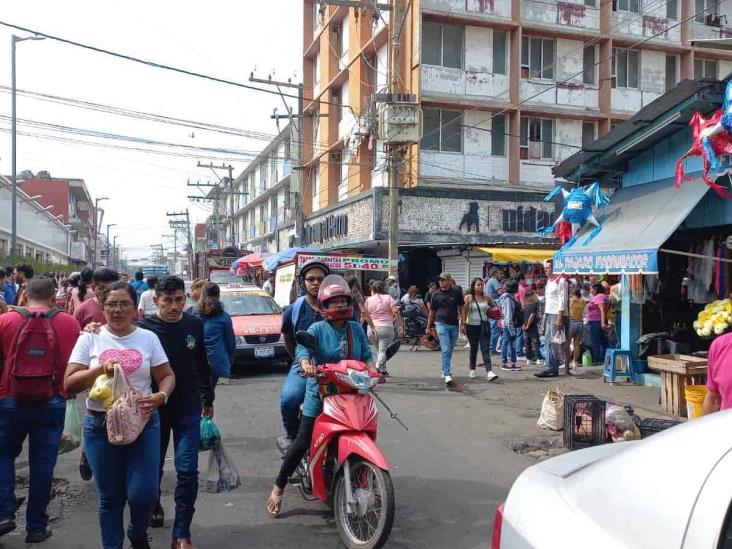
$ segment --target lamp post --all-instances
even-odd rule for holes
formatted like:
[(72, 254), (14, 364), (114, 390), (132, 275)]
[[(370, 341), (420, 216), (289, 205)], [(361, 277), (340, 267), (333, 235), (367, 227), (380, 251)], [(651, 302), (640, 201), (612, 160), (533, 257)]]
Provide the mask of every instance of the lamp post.
[(11, 143), (11, 148), (12, 194), (11, 217), (11, 263), (15, 263), (17, 251), (17, 158), (16, 154), (17, 150), (17, 134), (16, 127), (17, 123), (16, 106), (16, 43), (28, 40), (42, 40), (45, 38), (39, 36), (21, 37), (12, 34), (11, 39)]
[(97, 252), (97, 243), (99, 231), (98, 222), (98, 206), (99, 202), (110, 199), (107, 197), (102, 197), (95, 199), (94, 214), (94, 220), (93, 243), (93, 253), (92, 268), (96, 268)]
[(113, 240), (114, 260), (114, 266), (115, 270), (119, 271), (119, 270), (118, 261), (119, 263), (118, 251), (116, 242), (119, 235), (115, 235)]
[(109, 267), (110, 265), (110, 251), (109, 228), (118, 225), (116, 224), (107, 224), (106, 233), (106, 251), (107, 249), (106, 266)]

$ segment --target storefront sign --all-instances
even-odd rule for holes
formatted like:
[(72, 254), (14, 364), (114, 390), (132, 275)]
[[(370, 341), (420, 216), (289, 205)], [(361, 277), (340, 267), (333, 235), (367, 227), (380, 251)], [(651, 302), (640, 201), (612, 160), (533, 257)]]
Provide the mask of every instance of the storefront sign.
[(507, 232), (524, 232), (535, 233), (539, 228), (552, 226), (554, 222), (554, 213), (538, 209), (533, 207), (525, 208), (521, 205), (514, 209), (502, 209), (502, 229)]
[(280, 307), (284, 307), (290, 304), (290, 295), (295, 276), (296, 267), (294, 263), (277, 268), (275, 276), (275, 285), (274, 300)]
[(346, 236), (348, 232), (348, 214), (341, 214), (339, 215), (331, 215), (319, 222), (303, 227), (303, 245), (307, 246), (313, 243), (322, 243), (331, 239), (342, 238)]
[(343, 256), (300, 254), (298, 256), (298, 265), (300, 266), (311, 260), (323, 262), (331, 269), (336, 270), (355, 270), (378, 271), (389, 271), (389, 259), (385, 258), (370, 258)]
[(657, 250), (644, 250), (617, 252), (602, 252), (587, 254), (557, 254), (554, 258), (554, 271), (571, 274), (575, 273), (584, 274), (590, 273), (599, 274), (652, 274), (658, 272), (657, 255)]

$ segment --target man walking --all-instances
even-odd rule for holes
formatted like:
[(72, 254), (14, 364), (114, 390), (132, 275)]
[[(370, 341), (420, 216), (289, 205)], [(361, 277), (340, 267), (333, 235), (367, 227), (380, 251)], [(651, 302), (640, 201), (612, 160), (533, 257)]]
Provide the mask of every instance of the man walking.
[(463, 317), (463, 309), (464, 301), (462, 291), (452, 285), (452, 278), (450, 273), (443, 272), (439, 276), (439, 289), (431, 295), (430, 312), (427, 324), (428, 332), (434, 324), (439, 338), (442, 357), (442, 374), (446, 385), (451, 385), (453, 381), (451, 373), (451, 360), (454, 348), (459, 332), (459, 319)]
[(142, 294), (149, 289), (148, 284), (144, 280), (144, 273), (141, 271), (137, 271), (134, 276), (135, 280), (131, 284), (135, 290), (137, 295), (137, 303), (139, 303)]
[(17, 287), (16, 299), (15, 304), (19, 306), (23, 306), (27, 305), (26, 287), (28, 281), (32, 279), (34, 275), (34, 270), (32, 266), (28, 264), (19, 264), (15, 266), (13, 273)]
[(82, 329), (87, 325), (92, 322), (103, 324), (106, 323), (104, 312), (100, 299), (103, 290), (110, 284), (119, 280), (119, 276), (116, 270), (104, 267), (99, 267), (93, 272), (91, 288), (95, 295), (92, 299), (84, 300), (74, 311), (73, 316), (79, 323)]
[[(492, 299), (497, 304), (500, 296), (500, 291), (502, 287), (502, 271), (494, 266), (489, 272), (489, 277), (485, 284), (484, 294)], [(490, 346), (490, 353), (497, 353), (497, 345), (500, 333), (498, 321), (494, 319), (489, 319), (490, 329), (491, 329)]]
[(262, 289), (268, 293), (272, 296), (274, 296), (275, 274), (274, 272), (269, 272), (265, 281), (262, 286)]
[(387, 292), (395, 301), (399, 301), (401, 295), (401, 290), (394, 276), (390, 275), (386, 278)]
[(16, 296), (14, 284), (9, 281), (6, 277), (11, 277), (12, 273), (8, 273), (5, 269), (0, 268), (0, 294), (4, 297), (4, 302), (8, 305), (14, 305), (16, 300)]
[[(546, 339), (548, 352), (546, 358), (547, 369), (534, 375), (539, 378), (558, 377), (560, 358), (567, 361), (566, 368), (569, 373), (569, 343), (566, 336), (569, 332), (568, 297), (568, 282), (560, 275), (555, 277), (553, 271), (553, 260), (544, 261), (544, 269), (548, 279), (545, 288), (544, 322), (545, 328), (544, 332)], [(553, 340), (558, 332), (564, 332), (564, 342), (556, 345)]]
[[(26, 543), (39, 543), (49, 538), (47, 507), (51, 493), (53, 474), (64, 424), (66, 401), (62, 383), (66, 366), (80, 329), (77, 321), (69, 315), (51, 308), (55, 301), (55, 289), (52, 279), (45, 277), (37, 277), (26, 282), (24, 290), (29, 307), (8, 312), (0, 316), (0, 340), (4, 362), (0, 377), (0, 537), (15, 529), (17, 502), (15, 496), (15, 460), (20, 453), (25, 439), (29, 441), (29, 485), (26, 516)], [(32, 385), (24, 384), (19, 377), (11, 376), (11, 371), (48, 370), (48, 385), (40, 378)], [(45, 330), (47, 337), (40, 331)]]
[(154, 276), (149, 276), (146, 281), (149, 289), (143, 292), (138, 302), (138, 314), (141, 319), (147, 316), (153, 316), (157, 315), (158, 310), (154, 300), (155, 296), (155, 288), (157, 284), (158, 278)]

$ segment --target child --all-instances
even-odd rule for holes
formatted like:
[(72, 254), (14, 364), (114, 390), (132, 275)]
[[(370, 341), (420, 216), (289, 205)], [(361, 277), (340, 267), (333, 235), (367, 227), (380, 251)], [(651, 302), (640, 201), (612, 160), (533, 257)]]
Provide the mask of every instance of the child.
[(528, 290), (525, 296), (524, 317), (525, 321), (523, 326), (524, 340), (526, 348), (526, 356), (528, 364), (540, 364), (539, 355), (540, 340), (539, 331), (539, 317), (538, 313), (539, 303), (539, 299), (534, 291)]

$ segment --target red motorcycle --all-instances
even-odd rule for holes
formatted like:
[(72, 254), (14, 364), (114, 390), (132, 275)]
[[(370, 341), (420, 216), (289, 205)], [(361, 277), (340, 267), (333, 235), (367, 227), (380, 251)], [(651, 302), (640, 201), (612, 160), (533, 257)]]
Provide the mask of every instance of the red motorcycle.
[[(323, 411), (315, 422), (309, 453), (298, 468), (299, 475), (288, 482), (297, 485), (304, 498), (308, 500), (319, 499), (333, 508), (339, 534), (348, 548), (369, 549), (382, 547), (390, 536), (395, 514), (395, 495), (388, 462), (376, 443), (378, 413), (374, 397), (383, 402), (372, 390), (384, 377), (369, 371), (365, 363), (353, 360), (343, 360), (338, 363), (318, 365), (316, 375), (323, 401)], [(297, 332), (296, 339), (299, 344), (314, 350), (317, 345), (314, 337), (306, 332)], [(387, 360), (398, 351), (400, 342), (396, 341), (387, 349)], [(392, 418), (399, 419), (390, 411)]]

